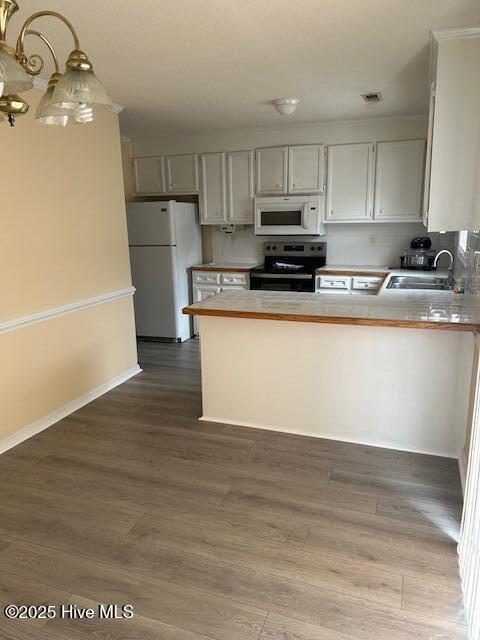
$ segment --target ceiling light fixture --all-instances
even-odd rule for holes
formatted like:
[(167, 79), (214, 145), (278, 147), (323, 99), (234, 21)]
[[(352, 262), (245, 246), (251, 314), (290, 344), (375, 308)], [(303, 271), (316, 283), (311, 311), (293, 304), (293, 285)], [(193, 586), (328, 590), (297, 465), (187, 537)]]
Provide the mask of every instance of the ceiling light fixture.
[[(6, 116), (11, 126), (14, 126), (16, 117), (28, 112), (29, 104), (17, 94), (33, 88), (33, 77), (38, 76), (44, 67), (44, 60), (39, 54), (33, 54), (29, 56), (25, 53), (25, 38), (32, 35), (42, 40), (49, 50), (54, 62), (54, 72), (50, 78), (47, 89), (38, 106), (35, 119), (42, 124), (65, 126), (69, 122), (86, 124), (93, 121), (96, 107), (113, 108), (112, 103), (105, 89), (93, 72), (92, 64), (85, 53), (81, 50), (77, 34), (71, 23), (61, 14), (51, 11), (40, 11), (31, 15), (22, 26), (15, 49), (6, 43), (6, 33), (9, 20), (19, 8), (16, 0), (0, 0), (0, 122)], [(31, 24), (37, 19), (46, 16), (58, 19), (69, 29), (74, 41), (74, 49), (67, 58), (65, 74), (61, 74), (55, 50), (47, 38), (40, 32), (30, 29)]]
[(296, 109), (300, 101), (298, 98), (281, 98), (273, 100), (273, 104), (279, 114), (287, 116), (291, 115)]

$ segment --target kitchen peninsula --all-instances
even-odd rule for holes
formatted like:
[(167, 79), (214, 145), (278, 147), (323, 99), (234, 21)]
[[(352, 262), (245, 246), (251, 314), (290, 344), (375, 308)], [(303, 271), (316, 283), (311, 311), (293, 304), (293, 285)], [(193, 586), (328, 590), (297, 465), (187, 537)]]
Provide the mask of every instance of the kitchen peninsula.
[(390, 295), (340, 297), (334, 294), (252, 291), (227, 291), (186, 308), (183, 312), (196, 316), (200, 323), (203, 408), (202, 420), (275, 430), (397, 449), (457, 457), (464, 444), (473, 350), (473, 332), (479, 328), (476, 318), (470, 315), (461, 296), (446, 292), (436, 293), (412, 292)]

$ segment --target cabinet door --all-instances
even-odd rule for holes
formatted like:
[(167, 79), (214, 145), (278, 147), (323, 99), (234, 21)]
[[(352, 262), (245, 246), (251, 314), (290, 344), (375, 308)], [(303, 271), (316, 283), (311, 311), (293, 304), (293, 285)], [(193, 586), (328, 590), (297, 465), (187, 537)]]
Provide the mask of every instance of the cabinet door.
[[(219, 287), (215, 286), (204, 286), (194, 285), (193, 289), (193, 293), (194, 303), (199, 302), (215, 295), (221, 292), (223, 290)], [(199, 334), (199, 329), (198, 316), (193, 316), (194, 334), (197, 335)]]
[(288, 189), (287, 175), (288, 171), (288, 147), (283, 147), (265, 148), (256, 150), (256, 193), (260, 195), (279, 194), (286, 194)]
[(324, 190), (324, 145), (302, 145), (289, 147), (288, 191), (290, 194), (299, 193), (323, 194)]
[(480, 34), (467, 30), (459, 37), (450, 37), (439, 39), (438, 47), (435, 95), (435, 116), (434, 120), (428, 225), (428, 231), (445, 231), (476, 230), (480, 229), (480, 78), (479, 70), (480, 50)]
[(423, 196), (422, 218), (424, 226), (427, 227), (428, 223), (428, 217), (430, 198), (431, 168), (432, 162), (432, 155), (433, 135), (435, 111), (435, 81), (431, 85), (430, 95), (429, 112), (428, 128), (426, 149), (425, 170)]
[(253, 208), (254, 188), (253, 166), (254, 160), (253, 151), (227, 152), (227, 212), (228, 222), (235, 224), (253, 224), (254, 220)]
[(373, 143), (359, 143), (355, 144), (333, 145), (328, 147), (327, 170), (327, 199), (325, 221), (330, 222), (365, 221), (372, 219), (373, 181), (373, 170), (374, 148)]
[(190, 155), (165, 156), (166, 182), (166, 186), (169, 193), (180, 193), (192, 194), (198, 192), (198, 179), (197, 154), (188, 154)]
[(226, 211), (225, 180), (225, 153), (209, 153), (207, 154), (201, 154), (199, 158), (200, 170), (200, 196), (199, 200), (200, 210), (200, 220), (201, 224), (220, 224), (226, 221), (227, 216)]
[(163, 158), (161, 157), (145, 157), (141, 158), (136, 158), (133, 160), (135, 187), (135, 192), (138, 194), (161, 193), (165, 192)]
[(200, 286), (196, 285), (194, 288), (194, 302), (200, 302), (221, 292), (221, 288), (216, 286)]
[(378, 142), (376, 152), (376, 167), (374, 220), (389, 221), (421, 221), (423, 179), (425, 162), (425, 140), (405, 140), (407, 141), (383, 142)]

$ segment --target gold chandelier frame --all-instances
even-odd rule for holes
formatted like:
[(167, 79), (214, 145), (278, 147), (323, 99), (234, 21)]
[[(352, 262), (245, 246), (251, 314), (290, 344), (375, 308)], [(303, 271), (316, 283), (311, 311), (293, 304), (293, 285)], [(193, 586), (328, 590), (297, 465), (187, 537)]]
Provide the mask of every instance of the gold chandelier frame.
[[(26, 19), (21, 28), (17, 39), (15, 48), (7, 44), (6, 38), (8, 25), (11, 18), (20, 8), (16, 0), (0, 0), (0, 54), (6, 54), (17, 61), (29, 76), (36, 77), (41, 73), (45, 65), (44, 58), (38, 53), (27, 55), (25, 48), (25, 43), (27, 36), (36, 36), (46, 45), (53, 59), (54, 71), (49, 80), (48, 88), (53, 89), (62, 76), (57, 55), (51, 42), (41, 31), (31, 28), (33, 23), (41, 18), (50, 17), (58, 20), (66, 26), (73, 39), (74, 47), (66, 60), (66, 71), (75, 70), (93, 73), (93, 67), (88, 57), (81, 48), (78, 35), (72, 23), (61, 14), (55, 11), (45, 10), (36, 12)], [(15, 117), (28, 112), (29, 106), (24, 99), (16, 94), (0, 95), (0, 114), (7, 114), (11, 125), (15, 124)]]

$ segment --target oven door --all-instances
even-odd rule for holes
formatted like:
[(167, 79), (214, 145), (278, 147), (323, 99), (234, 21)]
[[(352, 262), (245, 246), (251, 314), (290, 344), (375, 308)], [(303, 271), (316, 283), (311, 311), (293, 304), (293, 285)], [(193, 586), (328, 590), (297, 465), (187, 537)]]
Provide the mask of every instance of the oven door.
[(309, 197), (299, 198), (285, 198), (272, 199), (255, 199), (255, 235), (279, 236), (319, 235), (320, 230), (319, 205), (317, 201)]
[(286, 291), (301, 291), (312, 292), (315, 290), (314, 285), (315, 281), (312, 274), (290, 274), (256, 273), (251, 272), (250, 283), (250, 290), (257, 290)]

